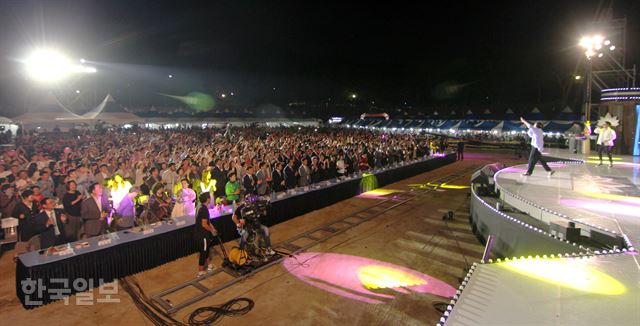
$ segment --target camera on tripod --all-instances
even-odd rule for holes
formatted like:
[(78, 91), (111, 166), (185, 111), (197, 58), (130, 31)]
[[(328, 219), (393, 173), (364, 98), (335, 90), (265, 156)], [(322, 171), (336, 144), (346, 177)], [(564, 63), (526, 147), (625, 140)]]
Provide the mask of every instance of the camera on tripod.
[(263, 199), (257, 196), (247, 196), (244, 207), (241, 210), (242, 217), (246, 222), (248, 224), (258, 224), (260, 219), (266, 217), (267, 213), (267, 209), (269, 204), (268, 200)]
[(256, 240), (257, 231), (260, 226), (260, 221), (267, 217), (267, 210), (269, 205), (269, 201), (254, 195), (248, 195), (245, 199), (244, 207), (242, 207), (241, 212), (242, 217), (245, 221), (245, 229), (248, 233), (247, 242), (249, 246), (254, 245), (258, 245), (255, 240)]

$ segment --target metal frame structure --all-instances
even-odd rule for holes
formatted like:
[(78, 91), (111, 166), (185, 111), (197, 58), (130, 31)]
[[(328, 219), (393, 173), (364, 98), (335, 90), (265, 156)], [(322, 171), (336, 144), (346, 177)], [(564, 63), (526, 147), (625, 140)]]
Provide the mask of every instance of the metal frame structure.
[[(435, 186), (431, 188), (421, 188), (395, 194), (390, 198), (371, 206), (309, 230), (273, 246), (277, 252), (291, 256), (306, 250), (320, 243), (328, 240), (380, 215), (412, 200), (422, 198), (439, 187)], [(282, 261), (286, 256), (282, 256), (246, 274), (238, 276), (223, 269), (217, 269), (213, 272), (201, 277), (193, 279), (160, 292), (149, 297), (156, 308), (163, 309), (166, 314), (173, 314), (184, 308), (248, 278)], [(184, 301), (174, 305), (169, 303), (164, 297), (191, 287), (193, 287), (202, 292)], [(466, 175), (469, 175), (481, 167), (475, 165), (474, 167), (446, 175), (431, 181), (431, 183), (439, 184), (448, 183)], [(208, 288), (200, 282), (208, 278), (224, 272), (235, 278), (212, 288)], [(305, 240), (305, 244), (298, 245), (294, 243), (301, 240)]]
[(603, 10), (599, 14), (598, 20), (595, 25), (596, 29), (605, 34), (606, 38), (614, 40), (616, 44), (616, 51), (608, 52), (600, 59), (593, 58), (593, 59), (586, 58), (586, 76), (585, 109), (585, 121), (589, 121), (591, 116), (592, 105), (591, 101), (592, 97), (592, 85), (601, 90), (614, 87), (635, 87), (637, 70), (635, 65), (630, 69), (626, 68), (626, 56), (627, 18), (622, 18), (616, 19), (612, 18), (612, 8), (610, 7)]

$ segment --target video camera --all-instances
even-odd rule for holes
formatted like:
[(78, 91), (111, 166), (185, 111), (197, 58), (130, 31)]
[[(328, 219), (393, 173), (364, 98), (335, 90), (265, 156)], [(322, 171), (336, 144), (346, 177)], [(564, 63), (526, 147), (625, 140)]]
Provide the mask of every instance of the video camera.
[(254, 195), (246, 195), (244, 206), (241, 210), (242, 218), (250, 224), (257, 224), (260, 218), (263, 218), (267, 216), (267, 209), (269, 205), (269, 201)]

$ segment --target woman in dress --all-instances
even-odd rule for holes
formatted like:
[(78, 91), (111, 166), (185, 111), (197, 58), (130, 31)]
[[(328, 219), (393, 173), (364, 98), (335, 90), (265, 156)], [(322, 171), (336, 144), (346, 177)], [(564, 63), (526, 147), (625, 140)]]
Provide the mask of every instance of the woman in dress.
[(195, 206), (196, 194), (194, 190), (189, 188), (189, 182), (186, 178), (181, 180), (180, 188), (176, 192), (176, 203), (174, 207), (172, 212), (171, 217), (190, 216), (195, 216)]

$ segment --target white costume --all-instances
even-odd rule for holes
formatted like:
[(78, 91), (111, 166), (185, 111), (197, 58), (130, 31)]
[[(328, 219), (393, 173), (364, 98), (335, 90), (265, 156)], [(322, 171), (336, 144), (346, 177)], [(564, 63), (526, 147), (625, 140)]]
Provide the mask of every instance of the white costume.
[(176, 202), (172, 211), (171, 217), (190, 216), (195, 216), (196, 211), (195, 206), (196, 195), (195, 191), (189, 188), (184, 189), (180, 189), (177, 194)]

